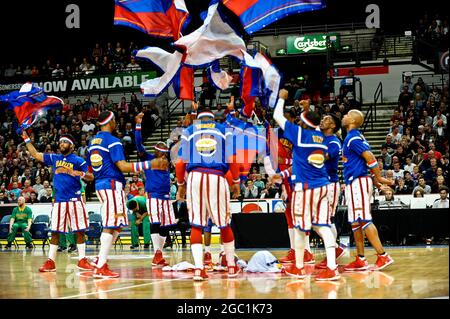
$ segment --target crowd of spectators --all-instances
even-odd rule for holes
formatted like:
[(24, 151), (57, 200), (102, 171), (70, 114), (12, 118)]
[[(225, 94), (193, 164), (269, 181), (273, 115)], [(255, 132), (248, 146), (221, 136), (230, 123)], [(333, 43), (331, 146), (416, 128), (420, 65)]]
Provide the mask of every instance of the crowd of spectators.
[(34, 64), (0, 64), (0, 82), (12, 82), (35, 81), (41, 78), (55, 78), (76, 77), (88, 75), (103, 74), (109, 74), (121, 72), (132, 72), (139, 71), (150, 66), (144, 59), (137, 62), (133, 56), (133, 51), (139, 48), (134, 42), (130, 42), (127, 46), (117, 42), (114, 47), (113, 42), (109, 42), (104, 47), (100, 43), (96, 43), (93, 49), (83, 57), (74, 57), (68, 61), (64, 61), (48, 59), (40, 64), (32, 65)]
[(419, 77), (416, 83), (412, 83), (411, 77), (407, 76), (401, 86), (397, 107), (393, 112), (390, 121), (390, 128), (385, 141), (381, 147), (381, 154), (378, 158), (379, 163), (382, 168), (382, 175), (395, 178), (396, 182), (394, 189), (394, 194), (412, 194), (416, 197), (423, 197), (424, 194), (439, 193), (443, 186), (449, 185), (449, 145), (447, 120), (449, 116), (448, 95), (448, 84), (441, 87), (430, 87)]
[(431, 14), (425, 13), (419, 20), (416, 26), (415, 35), (426, 41), (431, 44), (435, 45), (442, 50), (448, 49), (448, 34), (449, 22), (448, 15), (443, 16), (443, 15), (439, 13)]

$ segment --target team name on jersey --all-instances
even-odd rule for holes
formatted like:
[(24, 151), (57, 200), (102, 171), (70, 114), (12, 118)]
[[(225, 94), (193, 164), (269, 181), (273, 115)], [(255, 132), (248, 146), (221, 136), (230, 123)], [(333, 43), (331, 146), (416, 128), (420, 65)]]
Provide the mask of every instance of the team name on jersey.
[(315, 135), (313, 135), (312, 138), (315, 143), (323, 143), (323, 137)]
[(73, 163), (70, 163), (62, 160), (58, 160), (57, 162), (56, 160), (56, 166), (57, 170), (59, 168), (66, 168), (72, 170), (73, 170)]
[(93, 140), (92, 138), (91, 145), (97, 145), (102, 143), (102, 138), (94, 138)]
[(280, 143), (286, 150), (291, 151), (292, 151), (292, 143), (290, 143), (287, 139), (281, 138), (279, 141)]

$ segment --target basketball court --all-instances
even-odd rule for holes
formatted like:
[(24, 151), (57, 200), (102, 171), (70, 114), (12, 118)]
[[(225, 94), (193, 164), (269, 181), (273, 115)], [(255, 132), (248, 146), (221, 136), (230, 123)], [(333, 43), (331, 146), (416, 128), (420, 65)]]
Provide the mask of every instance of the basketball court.
[[(147, 250), (112, 249), (109, 262), (110, 268), (120, 273), (120, 278), (93, 280), (91, 272), (80, 272), (76, 267), (77, 254), (58, 253), (56, 261), (57, 273), (41, 273), (37, 270), (45, 260), (47, 251), (37, 247), (31, 251), (25, 251), (24, 245), (10, 251), (0, 250), (0, 279), (1, 285), (0, 298), (39, 299), (232, 299), (393, 299), (449, 298), (449, 247), (443, 246), (385, 247), (396, 263), (381, 271), (375, 271), (344, 273), (342, 267), (353, 260), (355, 250), (350, 248), (340, 260), (341, 280), (334, 282), (316, 282), (313, 277), (316, 272), (313, 265), (306, 265), (309, 276), (304, 280), (297, 280), (282, 273), (261, 273), (257, 274), (243, 273), (235, 279), (227, 279), (225, 272), (209, 272), (209, 281), (199, 282), (192, 282), (192, 272), (167, 272), (151, 266), (151, 251)], [(164, 252), (165, 259), (172, 265), (184, 261), (192, 262), (190, 249), (169, 249)], [(237, 250), (237, 254), (240, 258), (248, 261), (257, 250)], [(313, 249), (317, 263), (326, 255), (323, 249)], [(372, 249), (367, 247), (366, 253), (369, 263), (373, 264), (376, 258)], [(270, 250), (278, 259), (285, 255), (286, 250)], [(88, 246), (87, 251), (88, 257), (94, 257), (99, 251)], [(213, 261), (218, 262), (218, 250), (213, 250)]]

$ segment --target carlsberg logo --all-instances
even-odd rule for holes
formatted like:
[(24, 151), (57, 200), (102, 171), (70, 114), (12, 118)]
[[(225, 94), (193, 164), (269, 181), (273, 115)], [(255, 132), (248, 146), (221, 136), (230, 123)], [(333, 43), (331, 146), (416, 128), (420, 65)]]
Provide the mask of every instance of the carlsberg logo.
[(326, 42), (326, 36), (320, 36), (318, 41), (314, 36), (314, 38), (306, 37), (299, 37), (295, 39), (294, 43), (294, 47), (298, 50), (306, 53), (312, 50), (326, 50), (327, 47)]

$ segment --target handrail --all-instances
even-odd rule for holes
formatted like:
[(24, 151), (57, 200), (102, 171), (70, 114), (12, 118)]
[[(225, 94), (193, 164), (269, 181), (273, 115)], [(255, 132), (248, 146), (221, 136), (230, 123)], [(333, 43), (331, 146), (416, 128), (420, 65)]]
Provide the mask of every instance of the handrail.
[(365, 132), (369, 123), (370, 123), (371, 130), (373, 130), (374, 121), (377, 121), (377, 111), (376, 109), (378, 101), (380, 98), (380, 103), (383, 103), (383, 86), (381, 81), (380, 81), (375, 91), (374, 95), (374, 99), (373, 103), (370, 104), (369, 108), (366, 113), (365, 118), (363, 125), (363, 132)]

